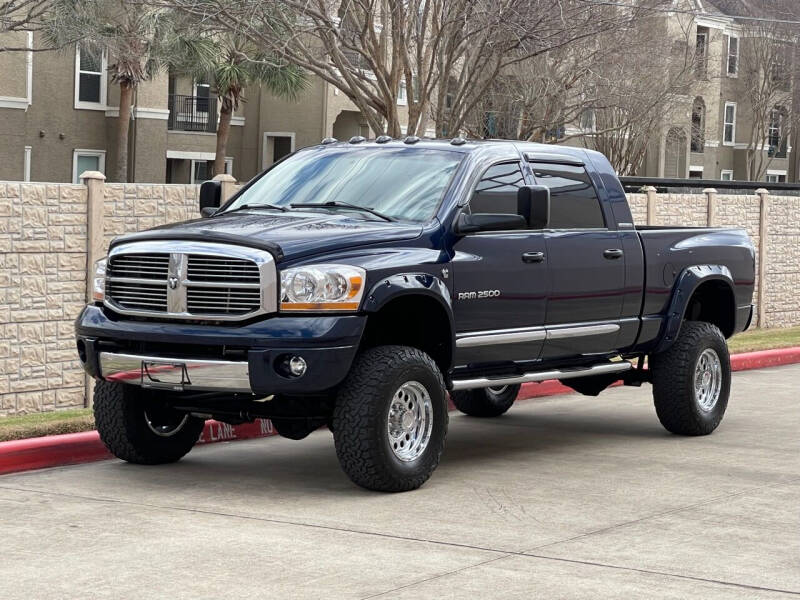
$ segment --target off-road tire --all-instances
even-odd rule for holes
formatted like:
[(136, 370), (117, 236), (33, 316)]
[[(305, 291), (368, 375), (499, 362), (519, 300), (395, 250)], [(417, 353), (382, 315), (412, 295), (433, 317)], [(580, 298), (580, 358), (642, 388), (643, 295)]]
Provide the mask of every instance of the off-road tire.
[[(730, 357), (724, 336), (716, 326), (706, 322), (686, 321), (682, 325), (679, 335), (670, 348), (649, 358), (649, 365), (652, 375), (654, 406), (659, 419), (664, 428), (675, 434), (691, 436), (707, 435), (715, 430), (723, 418), (729, 398), (731, 380)], [(703, 410), (696, 396), (694, 387), (695, 369), (701, 356), (706, 349), (712, 349), (720, 359), (722, 380), (718, 398), (710, 410)]]
[(130, 463), (151, 465), (175, 462), (189, 452), (197, 441), (203, 429), (205, 420), (187, 415), (179, 429), (167, 436), (158, 435), (149, 426), (145, 416), (147, 408), (165, 410), (163, 402), (159, 403), (158, 392), (120, 383), (98, 381), (95, 386), (94, 397), (94, 413), (96, 426), (102, 441), (113, 455)]
[[(435, 362), (425, 353), (415, 348), (403, 346), (380, 346), (366, 350), (357, 356), (346, 379), (339, 390), (333, 416), (333, 432), (336, 451), (341, 467), (351, 480), (359, 486), (372, 490), (390, 492), (408, 491), (418, 488), (428, 479), (438, 464), (445, 443), (448, 421), (446, 397), (443, 378)], [(387, 429), (387, 420), (392, 399), (403, 384), (410, 381), (421, 383), (430, 397), (432, 412), (432, 427), (428, 443), (420, 455), (408, 462), (400, 460), (392, 450)]]
[(499, 416), (507, 412), (517, 398), (521, 385), (508, 385), (499, 393), (486, 388), (451, 392), (450, 396), (454, 404), (459, 411), (469, 416), (486, 418)]

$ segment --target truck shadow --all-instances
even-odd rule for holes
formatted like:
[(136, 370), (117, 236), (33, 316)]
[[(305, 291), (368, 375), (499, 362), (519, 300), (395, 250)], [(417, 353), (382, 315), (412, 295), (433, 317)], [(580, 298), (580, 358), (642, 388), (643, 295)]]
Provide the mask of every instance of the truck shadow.
[[(471, 470), (489, 466), (494, 462), (511, 458), (525, 464), (526, 473), (535, 472), (537, 463), (567, 452), (579, 456), (586, 453), (632, 453), (637, 445), (654, 446), (679, 439), (666, 433), (652, 414), (621, 415), (610, 412), (600, 415), (537, 413), (529, 412), (516, 414), (510, 413), (495, 419), (476, 419), (457, 414), (451, 415), (447, 444), (438, 470), (432, 478), (440, 484), (467, 476)], [(168, 489), (174, 487), (200, 489), (216, 499), (239, 492), (249, 495), (253, 501), (276, 494), (284, 497), (297, 494), (325, 496), (336, 495), (352, 496), (366, 493), (350, 482), (340, 470), (330, 432), (323, 428), (300, 442), (274, 438), (199, 447), (177, 464), (155, 467), (140, 467), (118, 463), (120, 469), (130, 470), (124, 475), (132, 484)]]

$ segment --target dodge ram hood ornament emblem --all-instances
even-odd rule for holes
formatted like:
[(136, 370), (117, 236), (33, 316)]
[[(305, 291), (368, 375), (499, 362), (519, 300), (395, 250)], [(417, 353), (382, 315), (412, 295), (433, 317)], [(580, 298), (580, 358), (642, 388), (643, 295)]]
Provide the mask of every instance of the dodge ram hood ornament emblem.
[(179, 279), (176, 277), (172, 276), (168, 278), (168, 285), (170, 289), (174, 290), (178, 287)]

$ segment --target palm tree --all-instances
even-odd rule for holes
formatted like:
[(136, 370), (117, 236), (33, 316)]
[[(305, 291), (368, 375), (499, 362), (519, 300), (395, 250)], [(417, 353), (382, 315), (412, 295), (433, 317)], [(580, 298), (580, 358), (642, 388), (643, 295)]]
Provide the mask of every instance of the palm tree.
[(226, 150), (233, 114), (244, 100), (245, 88), (262, 85), (274, 95), (294, 101), (307, 84), (306, 74), (300, 69), (278, 58), (261, 52), (245, 38), (228, 33), (205, 38), (201, 43), (195, 40), (185, 46), (182, 64), (176, 68), (198, 79), (204, 79), (212, 83), (220, 103), (220, 110), (216, 140), (216, 151), (213, 169), (214, 175), (224, 173)]
[(53, 0), (53, 6), (43, 26), (45, 40), (48, 45), (60, 49), (72, 40), (81, 39), (83, 52), (91, 52), (106, 56), (111, 81), (119, 86), (120, 91), (116, 161), (113, 178), (119, 182), (126, 182), (128, 169), (128, 139), (133, 96), (140, 83), (151, 79), (170, 61), (170, 57), (180, 50), (182, 42), (175, 21), (174, 11), (127, 0)]

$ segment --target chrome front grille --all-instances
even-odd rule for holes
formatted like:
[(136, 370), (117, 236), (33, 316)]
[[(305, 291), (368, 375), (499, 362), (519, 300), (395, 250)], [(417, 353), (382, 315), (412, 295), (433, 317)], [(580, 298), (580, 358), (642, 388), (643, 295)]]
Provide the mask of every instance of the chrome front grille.
[(170, 254), (130, 254), (126, 255), (115, 256), (109, 263), (109, 269), (113, 270), (113, 276), (120, 278), (153, 279), (166, 281), (168, 273)]
[(225, 282), (248, 283), (258, 283), (260, 275), (257, 265), (249, 260), (226, 257), (221, 257), (202, 255), (189, 255), (188, 260), (188, 279), (194, 282)]
[(218, 288), (196, 287), (189, 285), (187, 289), (187, 303), (189, 312), (201, 314), (212, 314), (243, 315), (258, 309), (260, 305), (260, 292), (258, 288), (253, 289), (241, 288)]
[(113, 248), (109, 255), (106, 282), (106, 305), (123, 314), (184, 319), (238, 320), (277, 310), (277, 286), (274, 260), (268, 252), (224, 244), (200, 242), (143, 241), (120, 245)]
[(128, 309), (167, 312), (167, 286), (163, 283), (138, 283), (108, 279), (106, 286), (106, 295), (114, 300), (119, 306)]

